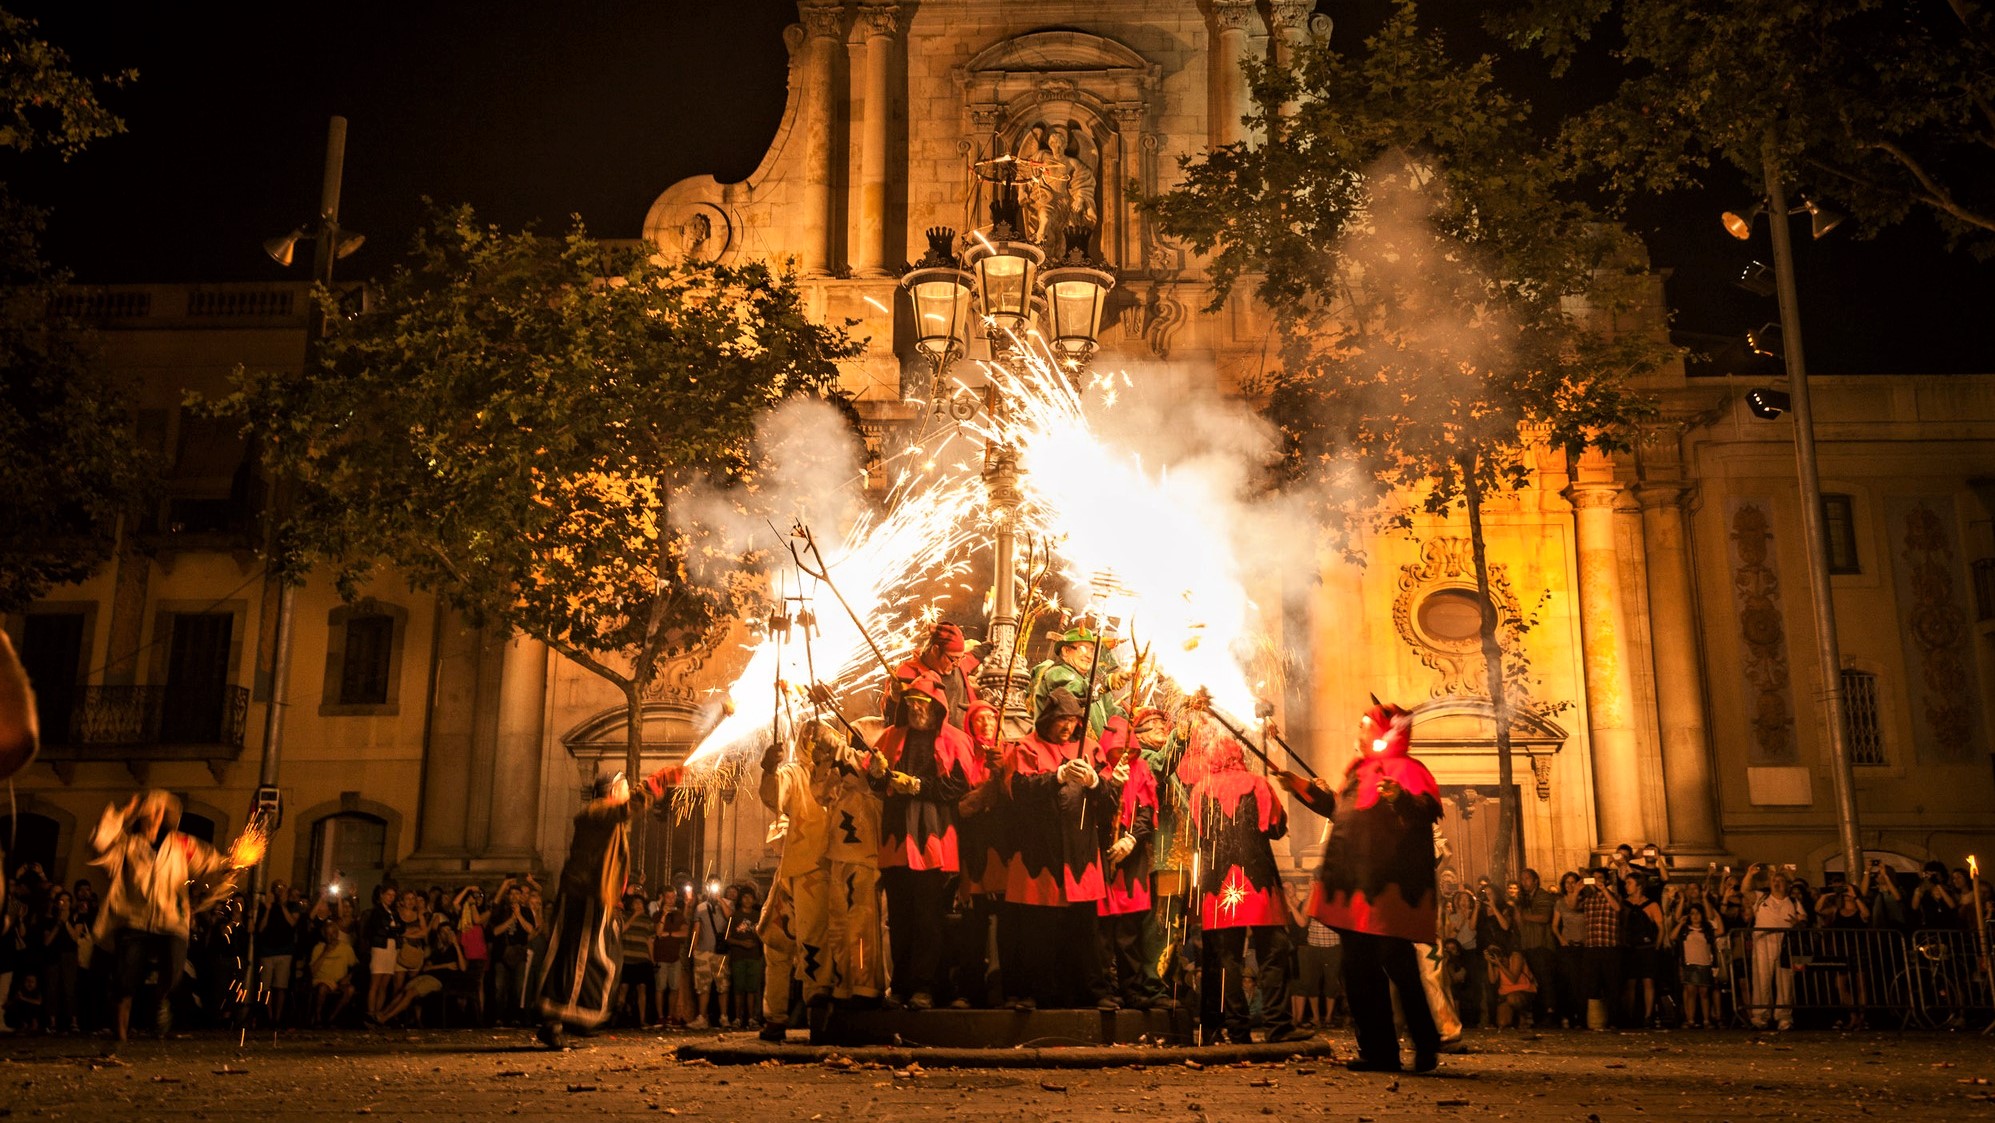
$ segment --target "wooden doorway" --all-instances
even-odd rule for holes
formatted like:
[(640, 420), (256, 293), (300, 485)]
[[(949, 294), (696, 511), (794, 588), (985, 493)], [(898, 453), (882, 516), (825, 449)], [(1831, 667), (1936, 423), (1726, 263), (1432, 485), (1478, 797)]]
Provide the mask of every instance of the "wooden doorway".
[[(1464, 886), (1472, 886), (1482, 877), (1496, 878), (1493, 868), (1499, 821), (1496, 787), (1492, 785), (1440, 785), (1443, 814), (1441, 827), (1450, 849), (1450, 855), (1439, 868), (1455, 871)], [(1511, 840), (1511, 874), (1513, 878), (1525, 863), (1521, 829), (1522, 807), (1520, 790), (1517, 828)]]

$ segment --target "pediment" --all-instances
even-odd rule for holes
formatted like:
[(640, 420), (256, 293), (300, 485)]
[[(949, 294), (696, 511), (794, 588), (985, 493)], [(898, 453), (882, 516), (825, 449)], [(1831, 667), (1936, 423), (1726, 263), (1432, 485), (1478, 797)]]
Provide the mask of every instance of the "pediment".
[(979, 53), (965, 68), (966, 73), (979, 76), (1010, 73), (1102, 72), (1119, 70), (1150, 71), (1151, 64), (1131, 48), (1100, 35), (1073, 30), (1048, 30), (1028, 33), (999, 42)]
[[(1412, 707), (1414, 724), (1413, 741), (1415, 753), (1486, 753), (1494, 743), (1496, 726), (1494, 708), (1485, 698), (1465, 696), (1447, 696)], [(1534, 756), (1556, 754), (1568, 739), (1568, 732), (1548, 718), (1527, 710), (1512, 712), (1510, 726), (1513, 748)]]

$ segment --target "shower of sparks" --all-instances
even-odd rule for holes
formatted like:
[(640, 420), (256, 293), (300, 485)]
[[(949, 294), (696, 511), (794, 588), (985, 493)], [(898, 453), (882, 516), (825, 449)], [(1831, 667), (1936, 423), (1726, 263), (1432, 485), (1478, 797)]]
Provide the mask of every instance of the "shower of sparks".
[(229, 850), (229, 861), (232, 868), (238, 870), (249, 869), (261, 862), (267, 849), (268, 839), (268, 829), (264, 819), (260, 815), (251, 819), (232, 843)]
[[(818, 627), (807, 637), (801, 628), (786, 636), (763, 636), (755, 643), (746, 666), (729, 691), (733, 711), (712, 729), (686, 761), (686, 788), (710, 789), (727, 778), (718, 763), (759, 754), (773, 736), (782, 740), (813, 711), (806, 694), (813, 672), (839, 696), (855, 695), (863, 684), (879, 682), (885, 674), (867, 641), (868, 636), (891, 659), (910, 650), (917, 636), (938, 618), (944, 606), (922, 597), (924, 592), (962, 573), (968, 537), (975, 532), (987, 498), (975, 472), (908, 472), (905, 460), (924, 455), (918, 445), (902, 454), (901, 475), (882, 515), (867, 511), (834, 544), (824, 528), (815, 528), (830, 580), (865, 622), (864, 633), (822, 583), (803, 573), (784, 576), (809, 602)], [(814, 567), (815, 561), (805, 552), (804, 563)]]
[(1053, 540), (1069, 581), (1089, 590), (1097, 574), (1113, 574), (1114, 613), (1133, 621), (1158, 671), (1188, 691), (1204, 687), (1223, 710), (1252, 715), (1257, 698), (1244, 667), (1257, 647), (1256, 612), (1243, 584), (1243, 552), (1249, 546), (1236, 532), (1238, 501), (1206, 476), (1146, 466), (1136, 452), (1104, 441), (1090, 418), (1085, 397), (1091, 392), (1105, 411), (1115, 377), (1102, 375), (1080, 392), (1046, 354), (1031, 352), (1019, 375), (993, 365), (988, 372), (1004, 393), (1006, 419), (1002, 431), (988, 434), (1008, 439), (1018, 451), (1025, 518), (1032, 531)]
[(1123, 371), (1096, 375), (1077, 388), (1066, 364), (1030, 332), (1017, 343), (1026, 358), (1017, 365), (978, 364), (1004, 402), (999, 415), (932, 427), (887, 465), (893, 486), (883, 514), (869, 511), (841, 536), (816, 527), (830, 579), (866, 624), (863, 634), (829, 591), (807, 575), (796, 575), (816, 615), (817, 632), (761, 636), (728, 693), (730, 708), (689, 757), (675, 805), (682, 811), (731, 784), (773, 738), (783, 741), (814, 713), (806, 694), (813, 672), (840, 697), (855, 698), (886, 674), (865, 638), (868, 634), (890, 659), (904, 656), (943, 607), (922, 597), (962, 576), (969, 540), (982, 535), (987, 496), (972, 457), (944, 455), (957, 441), (970, 448), (1001, 440), (1017, 452), (1022, 504), (1019, 530), (1052, 543), (1076, 602), (1128, 623), (1143, 645), (1153, 690), (1173, 699), (1203, 688), (1221, 710), (1250, 716), (1269, 681), (1269, 647), (1244, 584), (1246, 539), (1239, 528), (1238, 499), (1208, 475), (1147, 465), (1136, 451), (1105, 439), (1092, 414), (1109, 412), (1130, 380)]
[(1236, 869), (1222, 888), (1218, 909), (1230, 918), (1235, 914), (1248, 895), (1246, 884), (1239, 879), (1239, 873)]

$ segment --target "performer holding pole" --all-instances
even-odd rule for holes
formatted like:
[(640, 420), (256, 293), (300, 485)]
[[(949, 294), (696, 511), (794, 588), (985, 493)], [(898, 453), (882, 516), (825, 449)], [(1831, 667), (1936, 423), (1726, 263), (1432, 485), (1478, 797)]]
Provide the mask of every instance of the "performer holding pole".
[(592, 787), (592, 799), (575, 817), (570, 852), (561, 872), (545, 949), (540, 955), (531, 990), (541, 1022), (538, 1039), (551, 1049), (564, 1048), (567, 1029), (594, 1029), (608, 1018), (614, 999), (614, 985), (621, 966), (621, 947), (613, 924), (625, 883), (628, 861), (625, 825), (631, 813), (632, 790), (621, 772), (597, 777)]
[(1433, 824), (1441, 816), (1438, 787), (1429, 771), (1410, 756), (1411, 714), (1397, 706), (1380, 703), (1367, 712), (1360, 721), (1358, 754), (1345, 769), (1341, 787), (1283, 772), (1281, 778), (1304, 805), (1334, 821), (1308, 908), (1312, 916), (1339, 932), (1344, 950), (1343, 969), (1360, 1055), (1346, 1066), (1355, 1071), (1400, 1071), (1401, 1064), (1390, 996), (1396, 987), (1415, 1051), (1414, 1072), (1429, 1072), (1438, 1065), (1439, 1037), (1425, 998), (1414, 944), (1436, 942)]

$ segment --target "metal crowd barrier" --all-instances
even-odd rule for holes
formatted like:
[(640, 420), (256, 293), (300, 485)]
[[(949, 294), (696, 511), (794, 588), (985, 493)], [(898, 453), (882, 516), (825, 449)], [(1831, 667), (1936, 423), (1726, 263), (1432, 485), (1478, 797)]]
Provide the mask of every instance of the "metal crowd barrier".
[(1972, 930), (1921, 930), (1910, 933), (1876, 929), (1732, 929), (1721, 937), (1719, 969), (1736, 1023), (1758, 1026), (1905, 1028), (1977, 1028), (1995, 1018), (1995, 999), (1988, 968), (1978, 951)]

